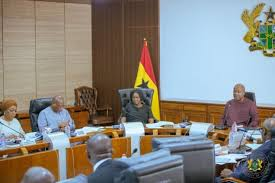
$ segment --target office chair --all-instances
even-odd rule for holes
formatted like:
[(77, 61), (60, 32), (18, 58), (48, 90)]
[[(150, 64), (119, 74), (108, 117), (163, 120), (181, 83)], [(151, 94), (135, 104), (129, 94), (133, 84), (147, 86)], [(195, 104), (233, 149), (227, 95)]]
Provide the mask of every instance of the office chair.
[(38, 117), (40, 112), (44, 109), (51, 105), (52, 101), (52, 98), (37, 98), (39, 99), (34, 99), (30, 101), (30, 106), (29, 111), (30, 119), (31, 123), (32, 131), (35, 132), (39, 131), (38, 124)]
[(159, 150), (136, 158), (132, 158), (121, 160), (130, 167), (123, 171), (122, 171), (119, 178), (114, 180), (117, 183), (148, 183), (163, 182), (180, 183), (184, 183), (183, 166), (183, 161), (182, 157), (177, 155), (171, 156), (169, 150)]
[(153, 145), (155, 144), (154, 149), (169, 149), (172, 155), (181, 155), (184, 160), (184, 171), (185, 181), (189, 183), (206, 182), (215, 182), (215, 157), (214, 146), (213, 142), (207, 139), (200, 140), (196, 139), (176, 142), (178, 141), (176, 138), (175, 142), (171, 142), (163, 141), (161, 144), (161, 139), (155, 138), (153, 140)]

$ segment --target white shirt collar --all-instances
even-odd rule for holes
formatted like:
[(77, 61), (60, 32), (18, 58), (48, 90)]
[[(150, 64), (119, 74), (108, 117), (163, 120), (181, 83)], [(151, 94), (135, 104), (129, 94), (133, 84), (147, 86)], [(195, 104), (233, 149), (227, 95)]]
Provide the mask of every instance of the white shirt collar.
[(112, 159), (110, 158), (105, 158), (107, 159), (103, 159), (99, 161), (95, 164), (93, 168), (94, 169), (94, 173), (98, 167), (103, 163), (106, 161)]

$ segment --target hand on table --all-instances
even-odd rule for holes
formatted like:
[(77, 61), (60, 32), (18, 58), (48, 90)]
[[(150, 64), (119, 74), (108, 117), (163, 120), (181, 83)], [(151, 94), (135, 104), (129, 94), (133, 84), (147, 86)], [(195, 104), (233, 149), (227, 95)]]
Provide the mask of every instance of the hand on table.
[(61, 122), (59, 125), (60, 130), (64, 132), (65, 131), (65, 127), (69, 125), (69, 121), (63, 121), (65, 122)]
[(221, 172), (220, 176), (223, 178), (229, 177), (233, 172), (229, 169), (225, 169)]

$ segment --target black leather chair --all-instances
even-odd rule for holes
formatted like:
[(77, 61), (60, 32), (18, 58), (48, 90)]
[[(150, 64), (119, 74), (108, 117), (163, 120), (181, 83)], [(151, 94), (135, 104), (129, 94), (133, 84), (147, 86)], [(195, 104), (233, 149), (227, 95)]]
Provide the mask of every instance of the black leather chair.
[(189, 183), (208, 182), (215, 182), (215, 158), (214, 145), (212, 141), (208, 140), (193, 139), (185, 140), (181, 140), (178, 138), (175, 139), (175, 143), (167, 140), (162, 142), (162, 140), (157, 138), (153, 138), (152, 143), (157, 146), (154, 147), (155, 150), (160, 149), (169, 149), (172, 155), (181, 155), (184, 160), (184, 171), (183, 173), (185, 177), (185, 181)]
[[(128, 103), (131, 101), (130, 97), (130, 93), (135, 90), (138, 89), (142, 92), (143, 95), (141, 100), (143, 100), (145, 104), (151, 107), (152, 103), (152, 99), (153, 97), (154, 91), (153, 89), (145, 88), (129, 88), (127, 89), (122, 89), (118, 90), (119, 96), (120, 96), (121, 106), (122, 107), (121, 111), (123, 111)], [(118, 121), (120, 122), (121, 115)]]
[(29, 111), (30, 119), (31, 123), (32, 131), (35, 132), (39, 131), (38, 124), (38, 116), (41, 111), (51, 105), (52, 101), (52, 98), (37, 98), (39, 99), (34, 99), (30, 101), (30, 106)]
[(122, 109), (124, 109), (129, 102), (131, 101), (130, 97), (130, 93), (134, 90), (138, 89), (142, 92), (143, 96), (142, 100), (144, 101), (146, 105), (151, 106), (152, 104), (152, 99), (154, 92), (154, 90), (153, 89), (141, 88), (130, 88), (128, 89), (122, 89), (118, 90), (119, 95), (120, 97)]
[(245, 97), (256, 103), (256, 99), (255, 94), (254, 92), (245, 92)]
[(183, 164), (183, 160), (181, 156), (171, 156), (169, 150), (159, 150), (139, 157), (124, 159), (126, 160), (121, 160), (130, 167), (123, 171), (122, 171), (120, 175), (114, 182), (117, 183), (146, 183), (151, 182), (149, 183), (162, 182), (167, 182), (184, 183)]

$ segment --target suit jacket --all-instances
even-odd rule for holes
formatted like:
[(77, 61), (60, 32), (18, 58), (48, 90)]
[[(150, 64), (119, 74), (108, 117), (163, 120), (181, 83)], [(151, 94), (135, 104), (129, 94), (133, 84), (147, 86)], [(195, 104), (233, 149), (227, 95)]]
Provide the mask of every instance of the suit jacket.
[[(231, 177), (234, 177), (239, 179), (243, 181), (250, 182), (259, 182), (262, 177), (264, 173), (263, 172), (264, 169), (267, 168), (268, 158), (268, 156), (271, 151), (271, 141), (267, 141), (269, 142), (266, 142), (257, 149), (252, 152), (245, 161), (241, 162), (239, 165), (231, 175)], [(256, 172), (248, 168), (251, 167), (251, 164), (249, 164), (249, 159), (251, 163), (251, 159), (256, 161), (258, 160), (262, 160), (262, 164), (261, 162), (262, 168)], [(261, 172), (263, 173), (258, 173)]]
[(128, 168), (128, 165), (122, 162), (110, 159), (111, 160), (107, 160), (97, 167), (96, 171), (90, 175), (88, 177), (88, 183), (113, 183), (115, 178), (119, 177), (121, 171), (122, 171)]

